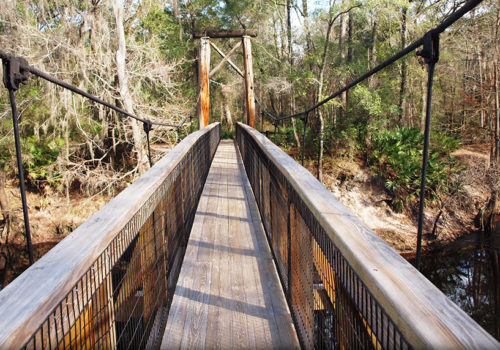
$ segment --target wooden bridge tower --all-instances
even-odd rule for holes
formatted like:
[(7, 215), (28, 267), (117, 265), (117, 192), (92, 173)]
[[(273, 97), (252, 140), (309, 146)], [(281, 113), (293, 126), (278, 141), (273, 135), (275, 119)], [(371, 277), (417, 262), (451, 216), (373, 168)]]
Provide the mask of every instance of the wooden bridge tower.
[[(245, 30), (219, 30), (197, 31), (193, 32), (193, 37), (200, 39), (200, 51), (198, 65), (200, 100), (198, 110), (199, 126), (200, 130), (209, 124), (210, 99), (209, 88), (209, 80), (212, 75), (221, 68), (222, 65), (227, 62), (245, 81), (246, 124), (255, 129), (255, 107), (253, 77), (253, 70), (251, 44), (251, 37), (257, 37), (257, 30), (247, 29)], [(242, 38), (226, 55), (210, 39), (212, 38)], [(231, 61), (230, 56), (242, 45), (243, 55), (244, 70), (243, 72)], [(214, 69), (210, 71), (210, 60), (211, 46), (223, 59)]]

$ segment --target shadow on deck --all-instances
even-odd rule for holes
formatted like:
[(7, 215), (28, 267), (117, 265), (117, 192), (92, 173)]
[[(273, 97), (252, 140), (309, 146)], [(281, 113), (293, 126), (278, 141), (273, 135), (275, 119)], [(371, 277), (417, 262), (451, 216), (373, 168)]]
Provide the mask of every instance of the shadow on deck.
[(252, 192), (238, 151), (233, 141), (221, 141), (215, 156), (198, 207), (172, 304), (161, 349), (190, 348), (255, 348), (260, 349), (283, 348), (299, 348), (298, 341), (293, 324), (272, 258)]

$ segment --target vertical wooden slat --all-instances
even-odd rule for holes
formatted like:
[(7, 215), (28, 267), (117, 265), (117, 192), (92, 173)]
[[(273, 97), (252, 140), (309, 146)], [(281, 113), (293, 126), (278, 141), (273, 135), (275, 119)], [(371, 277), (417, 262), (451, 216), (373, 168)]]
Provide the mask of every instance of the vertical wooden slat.
[(254, 96), (253, 73), (252, 53), (251, 48), (251, 40), (250, 36), (243, 36), (242, 40), (243, 44), (244, 71), (245, 79), (245, 87), (246, 97), (245, 97), (247, 113), (247, 123), (250, 127), (255, 128), (255, 103)]
[(200, 41), (200, 54), (198, 68), (199, 77), (200, 97), (200, 103), (198, 109), (199, 129), (205, 128), (209, 123), (210, 100), (209, 91), (209, 80), (210, 58), (210, 47), (209, 38), (203, 37)]

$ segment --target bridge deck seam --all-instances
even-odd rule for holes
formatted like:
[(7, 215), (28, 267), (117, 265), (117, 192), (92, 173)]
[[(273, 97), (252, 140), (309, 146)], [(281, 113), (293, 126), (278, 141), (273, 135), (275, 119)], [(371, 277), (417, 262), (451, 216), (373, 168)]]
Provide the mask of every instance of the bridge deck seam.
[(265, 236), (255, 201), (238, 151), (233, 141), (222, 141), (215, 156), (200, 200), (179, 278), (162, 342), (161, 349), (186, 348), (206, 349), (219, 348), (252, 348), (256, 349), (299, 348), (298, 340)]

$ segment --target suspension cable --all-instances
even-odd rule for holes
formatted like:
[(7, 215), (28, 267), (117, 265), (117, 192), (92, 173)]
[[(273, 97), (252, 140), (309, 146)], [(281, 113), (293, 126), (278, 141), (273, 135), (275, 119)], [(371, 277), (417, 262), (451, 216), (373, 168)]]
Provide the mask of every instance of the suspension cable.
[(262, 115), (267, 117), (273, 121), (273, 122), (278, 120), (280, 119), (276, 117), (271, 114), (265, 110), (261, 103), (260, 102), (257, 98), (256, 96), (254, 99), (255, 101), (259, 106)]
[(427, 32), (420, 38), (405, 48), (384, 61), (375, 67), (308, 109), (302, 112), (282, 117), (277, 117), (273, 116), (261, 107), (262, 114), (271, 118), (275, 127), (275, 143), (276, 141), (276, 126), (279, 121), (297, 117), (301, 117), (304, 123), (304, 128), (302, 152), (302, 165), (304, 165), (304, 157), (306, 136), (305, 131), (309, 114), (329, 101), (380, 71), (421, 46), (423, 46), (422, 50), (417, 51), (415, 55), (423, 57), (428, 68), (427, 85), (426, 111), (422, 162), (418, 220), (416, 256), (415, 266), (418, 271), (420, 269), (423, 227), (423, 222), (425, 207), (426, 174), (428, 165), (429, 144), (430, 134), (432, 92), (435, 66), (439, 59), (439, 37), (441, 33), (475, 7), (483, 1), (481, 0), (469, 0), (461, 7), (441, 22), (441, 24)]
[(405, 56), (424, 44), (426, 36), (430, 35), (435, 36), (443, 32), (465, 14), (483, 1), (484, 0), (468, 0), (464, 5), (449, 16), (439, 25), (433, 29), (429, 30), (425, 35), (381, 63), (335, 92), (311, 107), (301, 112), (281, 117), (272, 116), (272, 119), (279, 121), (304, 116), (315, 110), (328, 102), (334, 98), (339, 96), (344, 92), (359, 84), (360, 83)]
[(25, 58), (12, 55), (4, 52), (0, 50), (0, 56), (3, 66), (3, 76), (4, 84), (9, 93), (13, 121), (16, 153), (22, 205), (26, 239), (30, 265), (34, 264), (33, 248), (29, 220), (29, 214), (26, 195), (25, 181), (18, 122), (18, 115), (16, 97), (16, 93), (21, 83), (25, 83), (29, 77), (29, 73), (62, 87), (126, 116), (136, 120), (142, 122), (146, 135), (149, 165), (153, 166), (150, 141), (150, 133), (153, 125), (172, 127), (179, 130), (188, 118), (192, 118), (194, 112), (200, 100), (200, 93), (198, 96), (197, 101), (190, 113), (177, 124), (171, 124), (152, 121), (147, 119), (141, 118), (125, 110), (107, 102), (80, 89), (50, 75), (42, 71), (30, 66)]
[[(141, 118), (123, 109), (105, 101), (78, 88), (72, 85), (54, 77), (49, 74), (31, 66), (23, 58), (20, 68), (21, 72), (28, 72), (33, 74), (38, 77), (69, 90), (88, 99), (111, 109), (126, 116), (141, 122), (153, 125), (163, 126), (175, 128), (181, 127), (188, 118), (192, 115), (193, 111), (178, 124), (164, 123)], [(19, 58), (9, 54), (8, 54), (0, 50), (0, 59), (10, 61), (17, 59)], [(200, 96), (198, 95), (197, 101), (193, 110), (195, 109), (199, 101)]]

